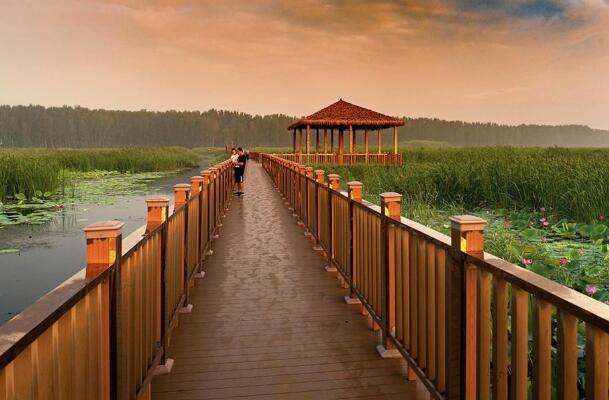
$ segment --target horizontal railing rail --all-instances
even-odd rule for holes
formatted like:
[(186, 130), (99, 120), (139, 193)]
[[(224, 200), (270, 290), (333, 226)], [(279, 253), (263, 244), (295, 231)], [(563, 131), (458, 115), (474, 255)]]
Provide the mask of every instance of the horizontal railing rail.
[(380, 207), (362, 200), (362, 183), (348, 182), (349, 192), (340, 192), (338, 175), (325, 175), (323, 170), (311, 172), (297, 161), (297, 155), (259, 154), (259, 159), (289, 206), (329, 261), (328, 271), (336, 271), (340, 284), (349, 289), (346, 303), (361, 304), (362, 315), (368, 315), (370, 328), (381, 331), (381, 343), (377, 349), (383, 357), (402, 357), (409, 363), (408, 380), (420, 379), (436, 399), (526, 399), (531, 395), (536, 399), (607, 399), (609, 395), (609, 306), (532, 272), (484, 252), (484, 220), (470, 216), (451, 217), (451, 237), (400, 216), (401, 195), (394, 193), (382, 193)]
[(15, 317), (0, 327), (0, 399), (129, 399), (150, 398), (150, 383), (153, 375), (169, 371), (173, 362), (166, 358), (171, 336), (180, 313), (189, 311), (189, 289), (195, 278), (203, 276), (202, 261), (211, 251), (212, 240), (217, 237), (220, 222), (232, 193), (232, 163), (225, 161), (191, 178), (191, 183), (175, 185), (174, 212), (169, 216), (169, 198), (147, 199), (148, 222), (123, 240), (121, 222), (111, 220), (86, 226), (87, 266)]
[[(321, 154), (323, 153), (308, 153), (282, 153), (273, 155), (289, 160), (305, 164), (343, 164), (347, 165), (354, 164), (370, 164), (393, 165), (402, 165), (402, 154), (382, 153), (381, 154), (375, 153), (363, 154), (365, 153), (349, 154), (340, 155), (333, 153)], [(254, 154), (257, 157), (259, 153)]]

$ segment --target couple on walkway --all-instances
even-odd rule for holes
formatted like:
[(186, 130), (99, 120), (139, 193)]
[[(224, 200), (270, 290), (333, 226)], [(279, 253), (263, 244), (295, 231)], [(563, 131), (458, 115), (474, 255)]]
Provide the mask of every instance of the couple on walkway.
[(232, 148), (230, 158), (234, 166), (234, 170), (235, 182), (237, 186), (237, 191), (233, 194), (239, 196), (244, 194), (243, 190), (244, 188), (244, 176), (246, 164), (249, 157), (249, 154), (243, 150), (243, 148), (239, 147), (237, 148)]

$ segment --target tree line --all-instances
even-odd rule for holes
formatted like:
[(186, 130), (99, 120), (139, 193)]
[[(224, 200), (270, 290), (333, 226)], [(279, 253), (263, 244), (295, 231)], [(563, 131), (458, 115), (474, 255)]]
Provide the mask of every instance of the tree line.
[[(233, 111), (212, 110), (204, 111), (171, 111), (159, 112), (143, 110), (133, 111), (90, 109), (82, 107), (45, 107), (36, 105), (20, 106), (1, 105), (0, 110), (0, 147), (40, 147), (59, 148), (63, 147), (84, 148), (91, 147), (156, 146), (221, 147), (228, 143), (236, 143), (244, 147), (265, 146), (291, 146), (292, 135), (285, 129), (297, 118), (280, 114), (260, 116)], [(441, 141), (456, 146), (476, 146), (499, 145), (528, 146), (609, 147), (609, 131), (597, 130), (581, 125), (552, 126), (538, 125), (526, 125), (512, 126), (490, 123), (473, 123), (424, 118), (405, 118), (406, 124), (399, 129), (400, 141), (423, 140)], [(391, 143), (391, 134), (386, 134), (384, 140)]]

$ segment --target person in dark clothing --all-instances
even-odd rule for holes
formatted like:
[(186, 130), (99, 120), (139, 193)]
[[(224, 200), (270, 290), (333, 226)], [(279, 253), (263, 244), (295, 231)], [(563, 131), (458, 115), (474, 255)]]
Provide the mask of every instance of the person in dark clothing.
[(234, 194), (239, 196), (244, 194), (244, 177), (245, 169), (247, 161), (247, 157), (242, 148), (240, 146), (237, 150), (238, 156), (237, 161), (235, 165), (235, 181), (237, 185), (237, 190)]

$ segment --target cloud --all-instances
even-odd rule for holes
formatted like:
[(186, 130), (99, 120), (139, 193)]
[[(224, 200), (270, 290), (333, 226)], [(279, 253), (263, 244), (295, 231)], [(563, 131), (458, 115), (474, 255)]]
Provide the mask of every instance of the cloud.
[(235, 0), (61, 0), (36, 4), (15, 0), (9, 0), (0, 7), (0, 32), (3, 61), (0, 65), (0, 102), (32, 102), (91, 105), (114, 108), (228, 108), (260, 113), (281, 112), (299, 115), (308, 114), (340, 96), (387, 113), (512, 122), (576, 122), (609, 125), (609, 80), (609, 2), (605, 0)]

